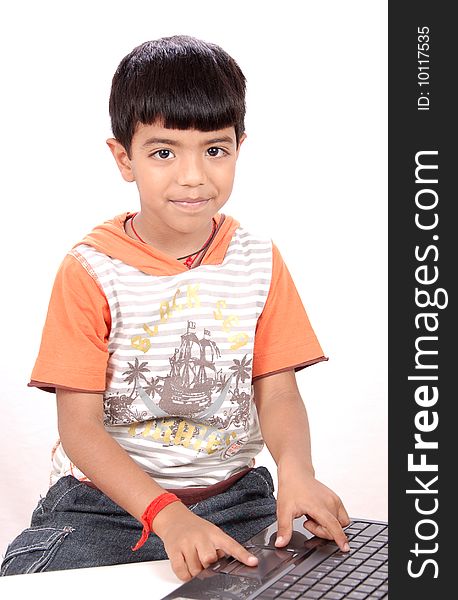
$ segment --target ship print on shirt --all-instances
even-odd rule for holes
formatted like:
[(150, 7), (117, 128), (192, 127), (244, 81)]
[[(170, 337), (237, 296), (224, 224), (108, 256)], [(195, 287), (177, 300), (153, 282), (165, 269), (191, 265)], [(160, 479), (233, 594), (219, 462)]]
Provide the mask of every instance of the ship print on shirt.
[[(124, 380), (130, 387), (128, 394), (113, 394), (105, 397), (106, 424), (113, 425), (149, 421), (153, 418), (153, 431), (163, 428), (164, 423), (170, 423), (167, 435), (161, 435), (157, 441), (167, 439), (169, 444), (174, 442), (175, 434), (183, 429), (183, 421), (189, 422), (194, 432), (193, 437), (197, 439), (201, 436), (204, 429), (208, 429), (205, 438), (212, 432), (219, 431), (219, 435), (229, 428), (239, 430), (237, 448), (244, 444), (239, 435), (247, 432), (249, 427), (251, 395), (244, 382), (251, 382), (252, 359), (245, 355), (241, 360), (233, 359), (233, 364), (226, 373), (217, 369), (216, 362), (221, 356), (220, 349), (212, 339), (210, 330), (204, 328), (203, 333), (199, 338), (195, 321), (188, 321), (186, 331), (181, 336), (181, 342), (169, 358), (170, 370), (166, 376), (148, 377), (150, 370), (147, 360), (140, 362), (136, 357), (124, 374)], [(230, 444), (224, 443), (226, 453), (235, 440), (230, 436)]]
[[(208, 417), (215, 413), (222, 404), (227, 394), (230, 383), (230, 377), (226, 382), (222, 378), (222, 374), (216, 370), (215, 359), (220, 357), (221, 353), (216, 343), (212, 341), (210, 331), (205, 328), (203, 336), (200, 340), (196, 334), (196, 323), (188, 320), (186, 333), (182, 335), (180, 347), (176, 349), (174, 355), (169, 359), (171, 367), (170, 374), (165, 377), (159, 407), (167, 414), (178, 414), (195, 418), (203, 418)], [(212, 393), (220, 388), (219, 397), (212, 403)]]

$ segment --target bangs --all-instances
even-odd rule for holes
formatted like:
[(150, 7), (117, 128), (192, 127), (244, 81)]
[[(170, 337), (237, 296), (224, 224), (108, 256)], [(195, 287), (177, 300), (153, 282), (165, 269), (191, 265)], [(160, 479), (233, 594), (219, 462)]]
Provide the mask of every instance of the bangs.
[(201, 64), (195, 64), (188, 60), (183, 64), (177, 63), (174, 70), (155, 73), (151, 80), (144, 79), (145, 91), (142, 104), (134, 116), (140, 123), (148, 125), (159, 119), (163, 121), (165, 128), (188, 129), (192, 128), (207, 131), (221, 129), (235, 124), (238, 120), (240, 113), (244, 113), (244, 103), (239, 100), (242, 95), (227, 79), (221, 80), (221, 72), (216, 72), (215, 65), (211, 62), (203, 68)]

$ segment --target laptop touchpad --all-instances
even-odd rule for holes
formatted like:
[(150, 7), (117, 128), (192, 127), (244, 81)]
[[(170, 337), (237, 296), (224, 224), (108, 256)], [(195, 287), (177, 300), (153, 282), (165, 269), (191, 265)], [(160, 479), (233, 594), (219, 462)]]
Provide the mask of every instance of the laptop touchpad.
[(273, 570), (292, 558), (293, 554), (292, 552), (280, 549), (262, 548), (251, 548), (250, 551), (257, 556), (259, 561), (257, 567), (251, 567), (238, 562), (238, 567), (231, 569), (230, 574), (257, 577), (264, 577)]

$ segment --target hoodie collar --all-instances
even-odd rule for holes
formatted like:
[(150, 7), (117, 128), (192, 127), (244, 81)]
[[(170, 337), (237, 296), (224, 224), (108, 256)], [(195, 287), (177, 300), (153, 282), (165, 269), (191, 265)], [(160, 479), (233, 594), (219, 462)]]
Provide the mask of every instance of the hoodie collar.
[[(185, 265), (171, 256), (158, 250), (152, 246), (130, 238), (125, 231), (124, 226), (127, 219), (133, 217), (135, 213), (125, 212), (97, 226), (76, 245), (85, 244), (109, 256), (120, 260), (150, 275), (172, 275), (189, 271)], [(234, 232), (239, 226), (238, 222), (231, 217), (218, 213), (215, 217), (217, 224), (216, 234), (199, 265), (192, 268), (197, 268), (201, 265), (212, 264), (221, 264), (223, 260)]]

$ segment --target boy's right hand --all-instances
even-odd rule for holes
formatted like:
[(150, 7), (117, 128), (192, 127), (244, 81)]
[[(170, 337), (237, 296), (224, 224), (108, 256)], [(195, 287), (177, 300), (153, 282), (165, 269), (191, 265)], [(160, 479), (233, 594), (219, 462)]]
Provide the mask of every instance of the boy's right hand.
[(194, 514), (182, 502), (174, 502), (160, 511), (154, 519), (153, 530), (162, 540), (173, 570), (179, 579), (186, 581), (195, 576), (205, 568), (227, 554), (249, 566), (257, 566), (258, 559), (249, 553), (249, 551), (215, 525)]

